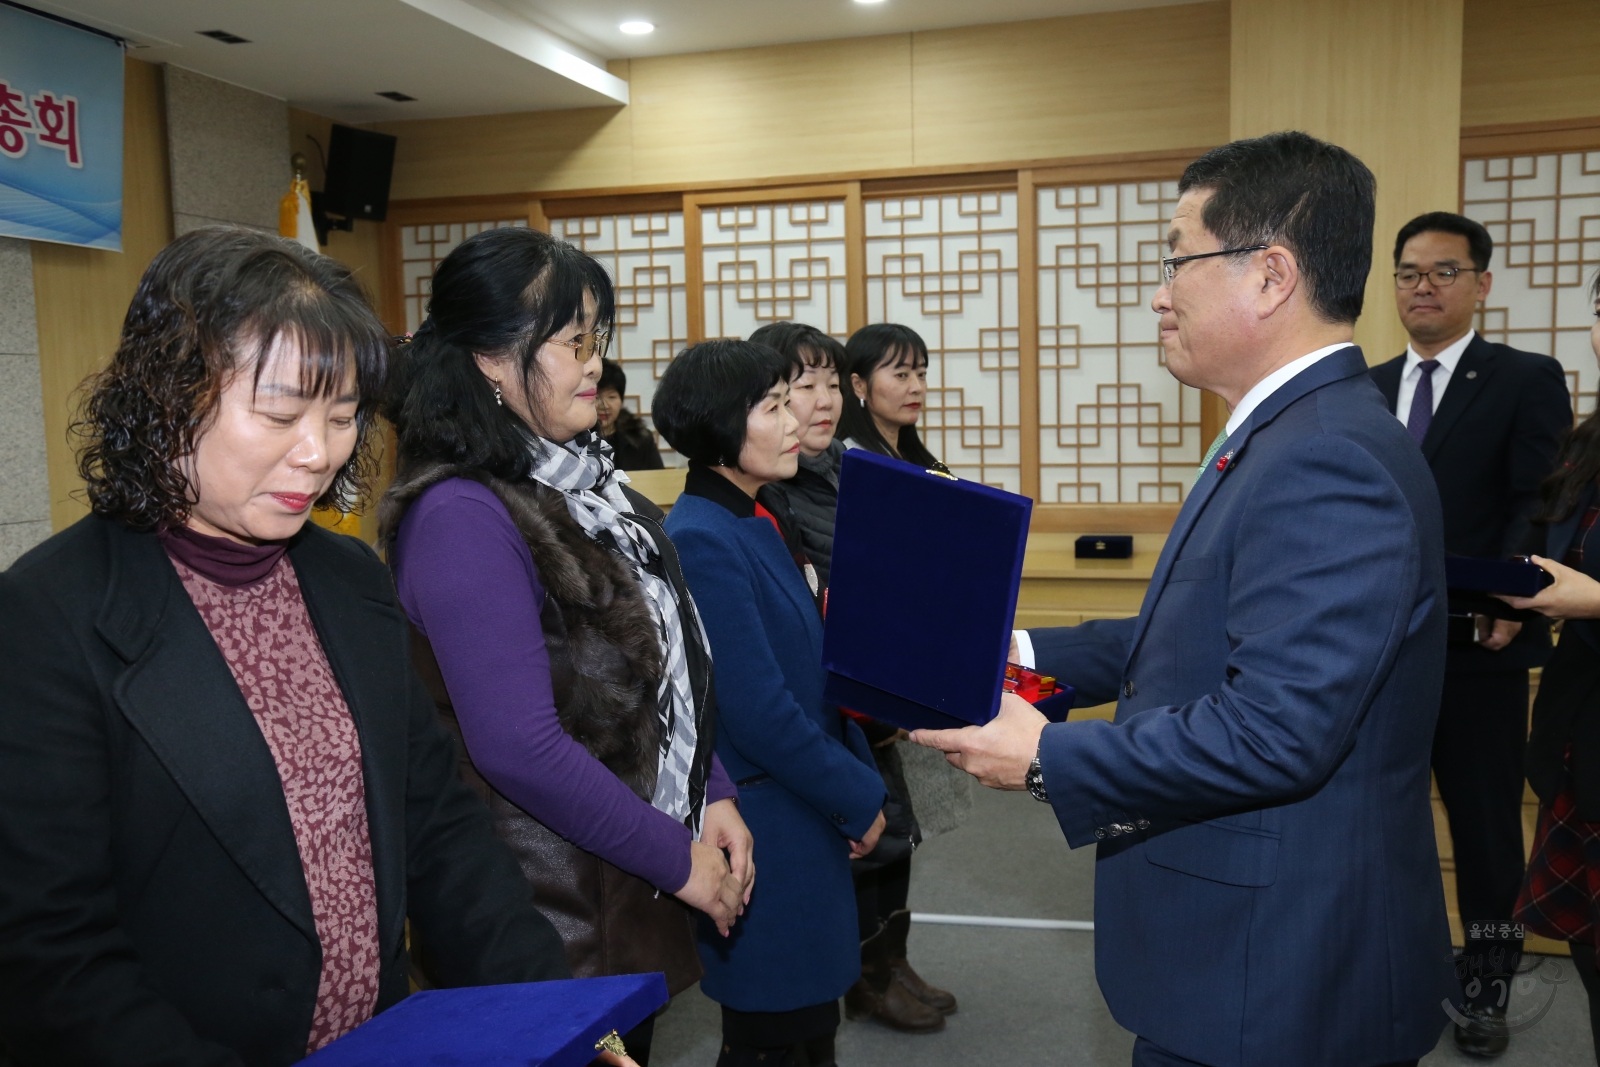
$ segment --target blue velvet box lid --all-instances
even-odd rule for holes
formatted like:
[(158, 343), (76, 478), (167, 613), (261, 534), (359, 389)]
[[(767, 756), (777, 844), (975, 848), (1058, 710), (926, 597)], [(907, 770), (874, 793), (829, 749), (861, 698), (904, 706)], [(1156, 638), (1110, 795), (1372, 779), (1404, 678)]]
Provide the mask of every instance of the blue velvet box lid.
[[(827, 700), (904, 728), (954, 728), (988, 722), (998, 712), (1032, 506), (1031, 499), (975, 482), (955, 479), (861, 449), (843, 454), (823, 650)], [(1062, 718), (1073, 700), (1069, 689), (1038, 707)]]
[(596, 1057), (595, 1043), (614, 1029), (624, 1035), (669, 1000), (664, 974), (647, 974), (423, 991), (413, 995), (300, 1062), (308, 1067), (537, 1067), (583, 1067)]

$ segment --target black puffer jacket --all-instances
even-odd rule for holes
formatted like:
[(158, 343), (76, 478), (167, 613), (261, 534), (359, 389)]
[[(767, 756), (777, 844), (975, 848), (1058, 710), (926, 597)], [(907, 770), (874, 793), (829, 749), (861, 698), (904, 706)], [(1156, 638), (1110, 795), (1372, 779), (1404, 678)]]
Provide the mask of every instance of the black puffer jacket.
[(814, 458), (801, 454), (798, 473), (791, 479), (773, 484), (772, 488), (788, 506), (798, 527), (803, 551), (816, 570), (821, 586), (827, 585), (833, 543), (841, 458), (845, 450), (844, 444), (835, 439), (822, 454)]

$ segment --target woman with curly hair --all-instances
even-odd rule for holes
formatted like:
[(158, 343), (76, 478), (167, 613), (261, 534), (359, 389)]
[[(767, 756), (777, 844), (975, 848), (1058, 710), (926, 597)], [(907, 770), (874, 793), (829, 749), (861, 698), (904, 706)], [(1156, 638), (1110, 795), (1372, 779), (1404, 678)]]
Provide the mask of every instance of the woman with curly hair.
[(92, 382), (78, 433), (92, 514), (28, 553), (0, 577), (0, 995), (0, 1049), (15, 1065), (290, 1065), (408, 994), (405, 924), (429, 947), (427, 976), (438, 985), (476, 985), (567, 977), (559, 937), (534, 906), (511, 855), (494, 837), (487, 811), (457, 778), (454, 750), (407, 658), (407, 629), (384, 567), (365, 544), (306, 523), (314, 505), (353, 505), (372, 466), (373, 411), (385, 378), (388, 339), (348, 270), (293, 243), (246, 230), (202, 229), (181, 237), (156, 256), (138, 287), (109, 367)]

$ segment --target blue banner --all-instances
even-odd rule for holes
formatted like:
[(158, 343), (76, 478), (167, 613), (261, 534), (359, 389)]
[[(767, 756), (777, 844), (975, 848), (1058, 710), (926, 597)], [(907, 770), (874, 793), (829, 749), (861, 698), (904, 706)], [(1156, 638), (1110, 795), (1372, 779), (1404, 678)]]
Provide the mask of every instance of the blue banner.
[(121, 45), (109, 38), (0, 4), (0, 235), (117, 250), (121, 250), (123, 135), (123, 55)]

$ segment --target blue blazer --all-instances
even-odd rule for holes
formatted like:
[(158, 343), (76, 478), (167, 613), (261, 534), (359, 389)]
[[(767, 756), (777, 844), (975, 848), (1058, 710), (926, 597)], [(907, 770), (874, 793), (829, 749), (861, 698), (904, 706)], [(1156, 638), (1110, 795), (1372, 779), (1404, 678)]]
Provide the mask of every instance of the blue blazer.
[(1070, 846), (1098, 842), (1095, 902), (1097, 978), (1119, 1024), (1181, 1056), (1219, 1067), (1352, 1067), (1417, 1058), (1433, 1048), (1447, 1019), (1440, 1002), (1458, 998), (1430, 805), (1430, 754), (1444, 671), (1446, 609), (1440, 505), (1428, 464), (1369, 378), (1359, 348), (1325, 356), (1265, 399), (1220, 449), (1226, 470), (1208, 465), (1182, 508), (1154, 572), (1139, 618), (1031, 632), (1040, 669), (1076, 685), (1084, 705), (1118, 700), (1115, 722), (1081, 721), (1046, 727), (1040, 747), (1044, 784)]
[(859, 936), (847, 841), (864, 836), (882, 807), (886, 792), (861, 729), (823, 699), (822, 626), (807, 584), (771, 522), (763, 517), (740, 518), (712, 499), (685, 494), (674, 505), (665, 523), (709, 638), (716, 677), (719, 717), (716, 751), (737, 788), (742, 815), (754, 835), (757, 875), (752, 902), (726, 939), (708, 921), (701, 924), (702, 989), (712, 1000), (741, 1011), (786, 1011), (837, 999), (860, 974)]

